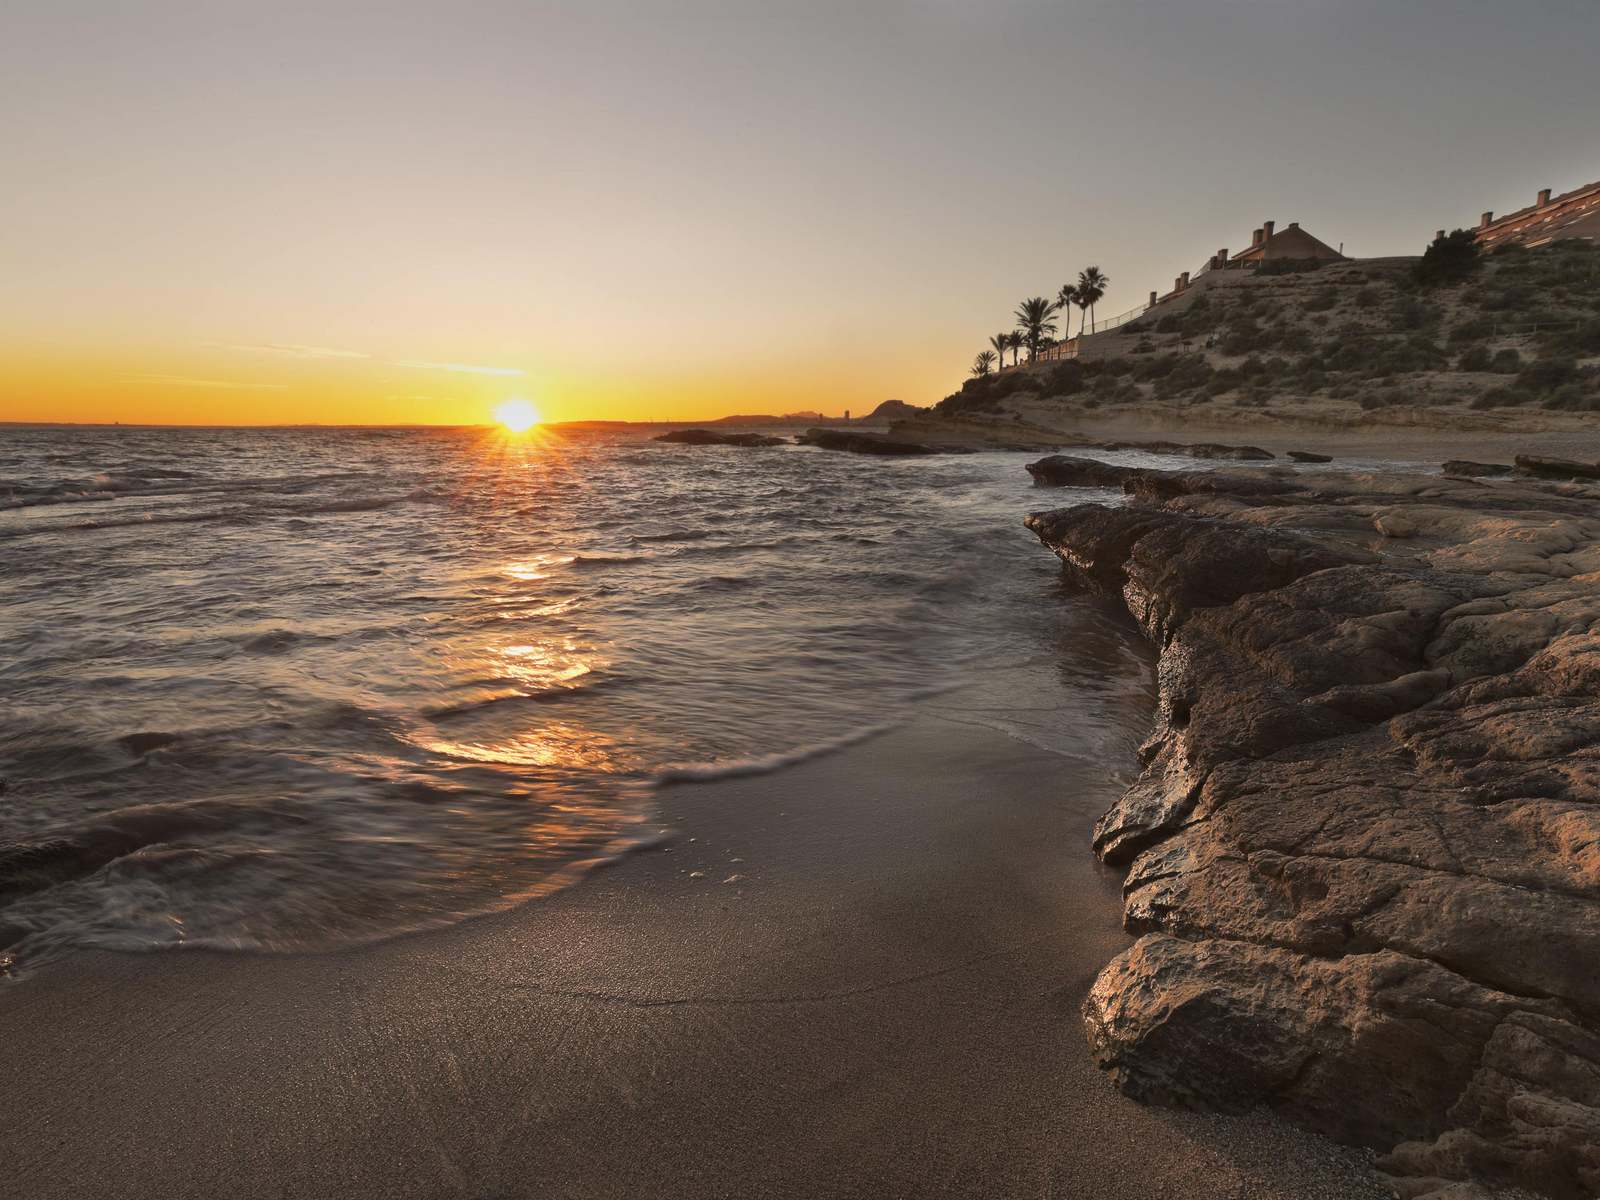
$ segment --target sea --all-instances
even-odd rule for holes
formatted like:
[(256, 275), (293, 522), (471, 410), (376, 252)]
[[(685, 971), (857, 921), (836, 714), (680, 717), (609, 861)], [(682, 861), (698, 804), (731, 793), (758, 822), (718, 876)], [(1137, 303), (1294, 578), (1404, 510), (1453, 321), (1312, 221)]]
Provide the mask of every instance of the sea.
[[(206, 429), (0, 426), (0, 970), (16, 976), (79, 948), (138, 951), (199, 947), (261, 953), (325, 951), (525, 904), (673, 835), (657, 804), (660, 788), (773, 771), (852, 746), (870, 764), (872, 740), (926, 709), (1125, 775), (1152, 704), (1149, 655), (1124, 617), (1074, 590), (1021, 522), (1027, 511), (1117, 495), (1037, 490), (1015, 451), (880, 459), (793, 445), (757, 449), (660, 444), (640, 430), (499, 432), (482, 429)], [(1096, 454), (1128, 464), (1178, 465), (1155, 455)]]

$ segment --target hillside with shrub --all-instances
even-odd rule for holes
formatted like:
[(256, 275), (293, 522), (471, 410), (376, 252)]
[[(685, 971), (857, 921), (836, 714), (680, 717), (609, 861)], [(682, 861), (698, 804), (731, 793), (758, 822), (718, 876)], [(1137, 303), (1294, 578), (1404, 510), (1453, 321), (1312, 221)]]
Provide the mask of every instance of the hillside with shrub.
[(1082, 359), (1032, 365), (970, 380), (935, 409), (943, 417), (1017, 419), (1060, 428), (1064, 421), (1124, 414), (1166, 424), (1304, 424), (1353, 426), (1377, 423), (1470, 428), (1572, 428), (1600, 420), (1600, 252), (1591, 241), (1562, 241), (1540, 249), (1507, 248), (1482, 257), (1460, 233), (1436, 242), (1422, 258), (1352, 260), (1325, 265), (1278, 263), (1260, 272), (1213, 272), (1120, 330), (1088, 339)]

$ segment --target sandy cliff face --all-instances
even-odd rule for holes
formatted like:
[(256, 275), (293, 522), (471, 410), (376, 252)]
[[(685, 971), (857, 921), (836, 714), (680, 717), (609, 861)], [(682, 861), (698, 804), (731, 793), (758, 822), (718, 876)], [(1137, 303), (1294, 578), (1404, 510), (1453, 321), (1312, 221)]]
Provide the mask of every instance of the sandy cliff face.
[[(1323, 473), (1309, 476), (1271, 468), (1208, 473), (1122, 471), (1129, 507), (1080, 506), (1033, 514), (1027, 523), (1085, 585), (1120, 599), (1160, 650), (1160, 717), (1142, 753), (1144, 772), (1095, 830), (1096, 851), (1127, 870), (1125, 923), (1140, 939), (1101, 974), (1084, 1009), (1093, 1052), (1127, 1092), (1153, 1100), (1233, 1106), (1271, 1103), (1341, 1138), (1380, 1147), (1403, 1196), (1422, 1195), (1470, 1178), (1515, 1182), (1572, 1200), (1600, 1194), (1600, 488), (1591, 483)], [(1101, 473), (1064, 465), (1055, 482), (1105, 484)]]

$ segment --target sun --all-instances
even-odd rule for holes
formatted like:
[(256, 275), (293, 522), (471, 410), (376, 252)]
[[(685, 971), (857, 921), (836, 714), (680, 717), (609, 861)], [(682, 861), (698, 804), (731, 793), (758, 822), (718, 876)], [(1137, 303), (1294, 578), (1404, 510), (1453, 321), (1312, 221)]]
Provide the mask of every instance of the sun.
[(494, 409), (494, 416), (508, 431), (521, 434), (540, 422), (538, 411), (528, 400), (518, 397), (505, 400)]

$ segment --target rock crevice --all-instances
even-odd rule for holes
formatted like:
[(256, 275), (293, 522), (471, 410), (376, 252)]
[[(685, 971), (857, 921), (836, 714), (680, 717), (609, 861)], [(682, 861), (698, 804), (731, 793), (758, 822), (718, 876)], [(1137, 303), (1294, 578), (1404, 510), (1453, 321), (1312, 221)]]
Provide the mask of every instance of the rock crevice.
[(1092, 1050), (1125, 1091), (1148, 1100), (1234, 1107), (1269, 1103), (1338, 1138), (1377, 1147), (1403, 1195), (1419, 1196), (1474, 1180), (1519, 1185), (1567, 1200), (1600, 1196), (1600, 484), (1574, 480), (1296, 472), (1280, 468), (1159, 472), (1058, 458), (1032, 472), (1042, 484), (1123, 489), (1125, 505), (1084, 504), (1031, 515), (1027, 523), (1083, 587), (1119, 599), (1161, 652), (1156, 726), (1141, 752), (1142, 775), (1094, 828), (1095, 851), (1125, 869), (1125, 923), (1139, 940), (1103, 970), (1084, 1007)]

